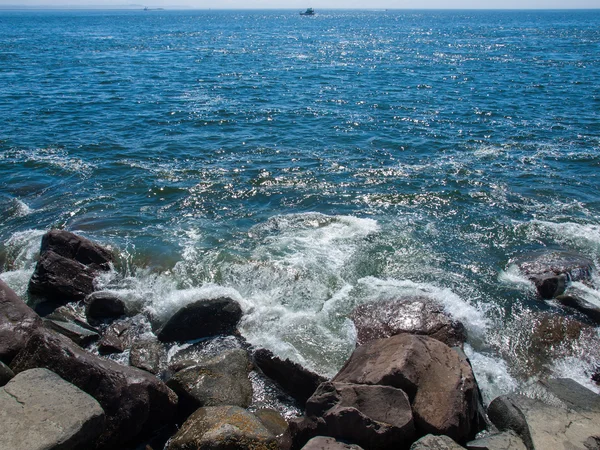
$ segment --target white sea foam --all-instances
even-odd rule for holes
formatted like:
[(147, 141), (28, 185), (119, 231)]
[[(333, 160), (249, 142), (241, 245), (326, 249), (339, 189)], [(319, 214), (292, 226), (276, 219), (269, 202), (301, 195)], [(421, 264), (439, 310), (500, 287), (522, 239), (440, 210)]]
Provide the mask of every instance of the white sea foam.
[(15, 215), (18, 217), (22, 217), (31, 214), (34, 210), (27, 205), (26, 203), (19, 199), (15, 198), (14, 200), (16, 208), (15, 209)]
[(77, 173), (83, 175), (90, 175), (95, 166), (92, 163), (83, 161), (82, 159), (69, 155), (68, 151), (61, 149), (49, 147), (50, 148), (40, 148), (33, 150), (12, 150), (7, 153), (6, 158), (8, 161), (25, 162), (31, 162), (43, 164), (57, 168), (68, 172)]
[(578, 383), (599, 394), (600, 394), (600, 387), (591, 380), (591, 374), (596, 370), (598, 370), (598, 361), (594, 364), (590, 362), (587, 362), (578, 357), (565, 357), (555, 361), (552, 367), (553, 376), (557, 378), (570, 378)]

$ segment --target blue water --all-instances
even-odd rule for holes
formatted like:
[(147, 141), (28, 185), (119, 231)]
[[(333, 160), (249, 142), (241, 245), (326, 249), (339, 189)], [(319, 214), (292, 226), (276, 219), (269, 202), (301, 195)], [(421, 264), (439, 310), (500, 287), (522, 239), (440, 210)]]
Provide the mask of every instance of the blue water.
[[(113, 247), (120, 256), (113, 274), (98, 281), (100, 287), (118, 291), (137, 309), (160, 321), (196, 296), (230, 294), (240, 301), (246, 313), (241, 331), (254, 344), (267, 347), (324, 374), (333, 375), (354, 347), (354, 330), (346, 315), (359, 303), (408, 295), (428, 295), (443, 303), (449, 313), (466, 322), (470, 335), (468, 350), (487, 396), (519, 387), (533, 377), (549, 374), (571, 376), (589, 383), (589, 372), (598, 361), (598, 333), (568, 344), (540, 366), (530, 362), (532, 329), (544, 314), (565, 315), (555, 304), (537, 301), (531, 287), (509, 269), (509, 260), (526, 251), (552, 247), (577, 251), (600, 263), (600, 11), (317, 11), (316, 17), (301, 17), (297, 11), (0, 11), (0, 252), (1, 276), (24, 296), (42, 232), (52, 227), (66, 228)], [(581, 286), (590, 302), (600, 302), (600, 292)]]

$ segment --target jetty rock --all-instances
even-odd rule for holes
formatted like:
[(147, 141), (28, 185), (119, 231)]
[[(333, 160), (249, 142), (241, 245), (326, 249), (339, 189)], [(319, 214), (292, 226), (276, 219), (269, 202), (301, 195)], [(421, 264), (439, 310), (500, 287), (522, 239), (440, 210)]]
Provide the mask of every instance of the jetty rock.
[(564, 293), (570, 281), (581, 281), (585, 283), (591, 283), (592, 273), (596, 269), (592, 260), (582, 255), (573, 252), (556, 250), (552, 251), (548, 250), (524, 254), (512, 260), (511, 263), (517, 266), (520, 272), (531, 281), (533, 282), (540, 297), (544, 299), (550, 299), (558, 296)]
[(94, 442), (94, 448), (103, 449), (117, 448), (139, 435), (174, 420), (177, 404), (177, 396), (160, 380), (147, 372), (96, 356), (82, 349), (69, 339), (62, 335), (45, 328), (38, 328), (31, 336), (25, 346), (13, 360), (10, 367), (16, 374), (34, 368), (45, 368), (54, 372), (66, 381), (71, 383), (96, 399), (104, 410), (106, 417), (106, 424), (102, 432)]
[(354, 309), (350, 316), (355, 325), (357, 332), (357, 345), (362, 345), (372, 340), (384, 338), (403, 333), (426, 335), (438, 340), (449, 346), (462, 346), (466, 340), (467, 336), (465, 327), (461, 322), (454, 320), (446, 313), (441, 305), (426, 297), (409, 297), (401, 299), (371, 302), (360, 305)]
[(15, 376), (7, 385), (0, 389), (0, 430), (1, 442), (0, 447), (13, 450), (34, 450), (57, 449), (65, 450), (87, 448), (92, 448), (95, 440), (104, 429), (105, 415), (98, 401), (91, 396), (47, 369), (38, 368), (24, 371)]
[(113, 255), (109, 250), (87, 239), (70, 232), (62, 230), (51, 230), (42, 237), (39, 259), (29, 283), (29, 292), (44, 299), (63, 304), (73, 301), (82, 300), (94, 291), (94, 278), (102, 271), (108, 271), (113, 260)]
[(0, 280), (0, 361), (9, 364), (19, 351), (24, 347), (32, 332), (42, 325), (42, 320), (4, 281)]

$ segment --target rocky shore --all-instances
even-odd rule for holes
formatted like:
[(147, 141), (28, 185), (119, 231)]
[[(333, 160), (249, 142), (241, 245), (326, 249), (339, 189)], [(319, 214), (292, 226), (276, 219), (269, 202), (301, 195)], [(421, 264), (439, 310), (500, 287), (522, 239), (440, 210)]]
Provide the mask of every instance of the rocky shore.
[[(30, 299), (21, 299), (0, 279), (0, 449), (132, 449), (250, 449), (255, 450), (418, 449), (600, 449), (600, 396), (570, 379), (539, 380), (529, 388), (529, 395), (511, 394), (498, 397), (485, 408), (470, 362), (461, 349), (467, 337), (464, 325), (452, 319), (429, 298), (414, 297), (357, 306), (351, 316), (357, 330), (357, 347), (338, 373), (329, 381), (293, 362), (277, 358), (269, 350), (252, 348), (236, 330), (243, 313), (239, 304), (231, 298), (197, 298), (160, 325), (143, 315), (132, 313), (121, 299), (109, 292), (95, 291), (94, 278), (111, 268), (113, 256), (108, 249), (67, 231), (51, 230), (42, 239), (38, 263), (29, 284)], [(563, 294), (570, 280), (588, 281), (594, 268), (591, 261), (568, 252), (531, 255), (514, 262), (537, 288), (541, 298), (552, 298), (597, 325), (600, 311), (580, 298)]]

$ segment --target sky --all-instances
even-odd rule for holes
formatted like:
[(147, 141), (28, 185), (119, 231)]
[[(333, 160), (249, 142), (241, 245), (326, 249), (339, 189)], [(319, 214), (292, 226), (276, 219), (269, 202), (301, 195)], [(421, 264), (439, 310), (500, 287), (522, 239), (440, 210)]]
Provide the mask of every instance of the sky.
[(0, 0), (0, 8), (7, 7), (41, 7), (45, 8), (60, 7), (72, 7), (109, 8), (135, 6), (161, 7), (167, 9), (278, 9), (301, 9), (311, 6), (317, 9), (377, 9), (381, 8), (396, 9), (540, 9), (559, 9), (600, 8), (600, 0)]

